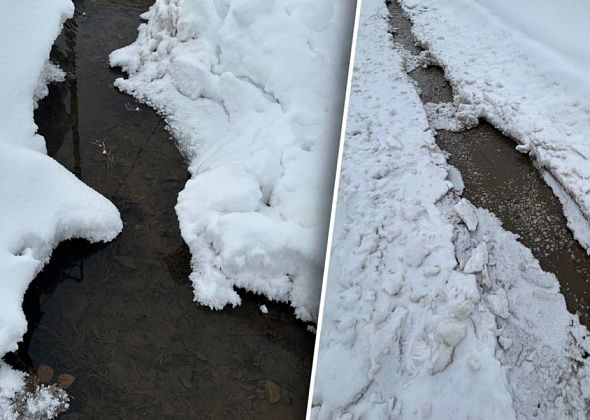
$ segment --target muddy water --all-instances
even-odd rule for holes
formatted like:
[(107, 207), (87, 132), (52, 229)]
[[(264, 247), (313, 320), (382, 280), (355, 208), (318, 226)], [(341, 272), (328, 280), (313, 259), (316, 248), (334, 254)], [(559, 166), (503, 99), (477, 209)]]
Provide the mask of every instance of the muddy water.
[[(174, 209), (176, 198), (188, 178), (184, 163), (157, 114), (111, 86), (118, 73), (108, 68), (107, 53), (135, 40), (139, 14), (148, 9), (153, 0), (88, 0), (76, 2), (76, 17), (67, 23), (51, 55), (68, 74), (67, 82), (52, 87), (35, 116), (51, 155), (96, 190), (112, 200), (120, 210), (126, 227), (120, 237), (108, 245), (90, 245), (81, 240), (62, 244), (27, 293), (25, 306), (31, 329), (18, 353), (8, 357), (13, 364), (34, 371), (41, 362), (54, 368), (56, 375), (66, 372), (77, 377), (69, 391), (72, 397), (71, 418), (304, 418), (314, 340), (286, 305), (270, 304), (258, 296), (246, 295), (242, 307), (215, 312), (194, 303), (188, 278), (190, 256), (180, 236)], [(270, 312), (264, 316), (258, 309), (265, 302)]]
[[(590, 320), (590, 257), (574, 238), (566, 223), (561, 204), (544, 181), (529, 157), (515, 150), (516, 143), (485, 121), (481, 121), (478, 127), (458, 133), (440, 131), (436, 137), (437, 143), (448, 155), (448, 161), (461, 172), (465, 185), (464, 196), (477, 206), (488, 209), (500, 219), (506, 229), (520, 236), (520, 241), (532, 251), (544, 270), (554, 273), (558, 277), (570, 311), (579, 313), (582, 321), (587, 325)], [(423, 102), (452, 102), (452, 90), (439, 67), (430, 66), (412, 71), (410, 75), (417, 82)], [(411, 23), (405, 18), (396, 2), (389, 5), (395, 35), (394, 40), (416, 54), (420, 51), (411, 33)]]

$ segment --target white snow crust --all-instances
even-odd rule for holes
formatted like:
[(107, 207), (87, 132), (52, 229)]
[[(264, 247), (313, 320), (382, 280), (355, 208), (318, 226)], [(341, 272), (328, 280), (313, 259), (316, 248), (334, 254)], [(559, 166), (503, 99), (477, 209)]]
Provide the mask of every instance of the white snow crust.
[(543, 271), (529, 250), (517, 241), (517, 236), (504, 230), (494, 215), (460, 198), (462, 183), (456, 170), (448, 165), (442, 151), (437, 147), (423, 106), (389, 32), (389, 14), (383, 0), (364, 0), (362, 6), (334, 228), (311, 410), (312, 419), (404, 418), (479, 419), (546, 418), (587, 418), (589, 392), (587, 331), (567, 309), (555, 275)]
[(590, 4), (582, 0), (568, 0), (561, 2), (546, 0), (401, 0), (402, 5), (413, 23), (412, 31), (417, 39), (428, 51), (431, 58), (443, 67), (446, 77), (452, 86), (455, 97), (453, 104), (426, 104), (434, 129), (460, 130), (477, 124), (477, 119), (483, 117), (517, 142), (519, 151), (530, 154), (541, 171), (548, 172), (559, 185), (564, 196), (562, 200), (578, 206), (583, 218), (572, 217), (572, 208), (563, 209), (570, 227), (580, 242), (589, 252), (590, 234), (590, 144), (587, 137), (590, 131), (590, 51), (586, 46), (590, 33), (588, 22)]
[[(29, 284), (48, 261), (53, 249), (61, 241), (73, 238), (83, 238), (94, 242), (111, 240), (121, 231), (122, 224), (118, 211), (110, 202), (88, 187), (55, 161), (46, 155), (44, 139), (36, 133), (37, 128), (33, 120), (33, 112), (38, 100), (47, 93), (46, 82), (63, 79), (63, 73), (48, 62), (50, 49), (65, 20), (73, 14), (73, 5), (70, 0), (2, 0), (0, 5), (0, 66), (2, 73), (0, 80), (0, 325), (0, 355), (15, 350), (28, 326), (22, 308), (23, 297)], [(64, 393), (52, 393), (41, 387), (35, 395), (23, 393), (24, 375), (0, 363), (0, 418), (16, 417), (15, 401), (19, 400), (21, 414), (28, 418), (43, 418), (55, 416), (65, 397)]]
[(110, 65), (121, 67), (130, 77), (116, 80), (117, 87), (152, 106), (165, 117), (170, 130), (188, 161), (191, 178), (179, 196), (176, 208), (182, 235), (191, 250), (195, 300), (216, 309), (241, 303), (236, 288), (244, 288), (277, 300), (290, 302), (299, 318), (310, 322), (317, 319), (322, 274), (351, 37), (354, 0), (158, 0), (143, 17), (148, 21), (139, 27), (139, 35), (134, 43), (111, 54)]

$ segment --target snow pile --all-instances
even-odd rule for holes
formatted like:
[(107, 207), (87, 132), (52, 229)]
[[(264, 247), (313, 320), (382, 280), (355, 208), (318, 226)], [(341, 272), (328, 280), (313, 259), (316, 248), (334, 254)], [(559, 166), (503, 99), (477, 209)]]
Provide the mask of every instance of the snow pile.
[(216, 309), (241, 303), (236, 287), (245, 288), (277, 300), (290, 302), (300, 319), (314, 321), (317, 316), (334, 170), (340, 126), (354, 5), (352, 0), (158, 0), (143, 17), (148, 22), (140, 26), (137, 42), (110, 54), (111, 65), (122, 67), (130, 77), (115, 81), (118, 88), (149, 104), (165, 116), (169, 128), (189, 162), (190, 180), (180, 194), (176, 208), (183, 237), (191, 249), (195, 300)]
[[(37, 102), (46, 92), (45, 82), (62, 79), (63, 73), (47, 63), (52, 43), (60, 32), (62, 23), (73, 14), (73, 4), (68, 0), (8, 0), (0, 2), (0, 64), (3, 72), (0, 81), (0, 201), (0, 355), (15, 350), (28, 326), (22, 308), (23, 297), (29, 284), (49, 259), (53, 249), (61, 241), (73, 238), (84, 238), (94, 242), (111, 240), (120, 232), (122, 225), (118, 211), (111, 203), (85, 185), (54, 160), (46, 156), (44, 139), (36, 133), (37, 128), (33, 120), (33, 112)], [(60, 404), (43, 390), (33, 395), (17, 393), (25, 383), (22, 375), (0, 364), (0, 411), (10, 417), (17, 397), (30, 408), (28, 414), (44, 416), (44, 410), (54, 410), (50, 404)]]
[(0, 419), (4, 420), (15, 419), (50, 419), (55, 417), (67, 409), (69, 405), (69, 398), (66, 392), (56, 386), (45, 386), (34, 383), (30, 377), (26, 378), (24, 373), (16, 371), (4, 365), (0, 366)]
[[(584, 216), (581, 220), (568, 216), (569, 224), (576, 236), (587, 249), (590, 242), (588, 223), (590, 216), (590, 144), (587, 137), (590, 130), (590, 53), (586, 45), (590, 32), (587, 19), (590, 13), (590, 4), (583, 1), (522, 0), (514, 2), (503, 0), (400, 0), (413, 23), (412, 31), (418, 40), (443, 68), (455, 95), (454, 108), (464, 117), (468, 113), (469, 125), (477, 118), (483, 117), (519, 143), (518, 150), (530, 154), (542, 172), (549, 172), (556, 181), (565, 206), (577, 205)], [(447, 121), (447, 127), (441, 118), (434, 118), (434, 127), (463, 129), (456, 119)], [(439, 117), (444, 109), (438, 108), (433, 115)]]
[(364, 0), (362, 7), (331, 255), (311, 411), (314, 419), (399, 418), (521, 418), (537, 415), (542, 418), (587, 417), (587, 401), (590, 396), (589, 370), (584, 358), (590, 348), (586, 329), (568, 312), (555, 275), (543, 272), (530, 252), (488, 212), (459, 197), (463, 184), (457, 171), (449, 167), (428, 126), (427, 116), (390, 35), (388, 13), (383, 0)]

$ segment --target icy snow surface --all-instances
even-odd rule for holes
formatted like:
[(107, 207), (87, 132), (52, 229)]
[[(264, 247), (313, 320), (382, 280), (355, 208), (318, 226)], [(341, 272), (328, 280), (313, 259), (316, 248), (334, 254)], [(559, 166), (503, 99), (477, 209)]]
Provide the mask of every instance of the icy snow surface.
[(128, 79), (118, 79), (115, 86), (152, 106), (165, 116), (169, 128), (189, 162), (190, 179), (178, 198), (177, 211), (182, 235), (192, 253), (192, 279), (196, 301), (216, 309), (241, 303), (236, 286), (264, 294), (272, 299), (290, 302), (299, 318), (314, 322), (317, 317), (334, 171), (340, 127), (354, 8), (354, 0), (158, 0), (144, 16), (148, 23), (140, 26), (136, 42), (111, 54), (110, 65), (122, 67), (129, 75)]
[(334, 230), (311, 413), (313, 419), (402, 418), (473, 418), (496, 419), (525, 418), (537, 415), (543, 418), (586, 418), (590, 383), (588, 378), (586, 329), (567, 310), (555, 276), (542, 271), (530, 251), (518, 242), (516, 236), (504, 230), (495, 216), (459, 197), (462, 183), (457, 172), (450, 169), (429, 128), (426, 113), (390, 35), (388, 12), (382, 0), (363, 0)]
[[(0, 355), (15, 350), (28, 326), (22, 308), (23, 297), (29, 284), (49, 259), (53, 249), (61, 241), (72, 238), (84, 238), (94, 242), (111, 240), (120, 232), (122, 225), (117, 209), (107, 200), (92, 190), (52, 159), (46, 156), (44, 139), (36, 133), (37, 129), (33, 120), (33, 113), (36, 102), (47, 93), (45, 83), (63, 78), (63, 73), (48, 63), (50, 49), (61, 28), (62, 23), (73, 14), (73, 4), (68, 0), (1, 0), (0, 6), (0, 66), (2, 73), (0, 80), (0, 322)], [(24, 383), (24, 375), (1, 364), (0, 369), (0, 417), (9, 418), (14, 417), (13, 404), (15, 398), (28, 407), (28, 415), (53, 415), (57, 402), (47, 391), (41, 391), (34, 399), (18, 394)]]
[[(417, 39), (443, 68), (455, 95), (454, 104), (426, 105), (432, 115), (434, 128), (459, 129), (472, 125), (477, 117), (483, 117), (519, 143), (518, 150), (531, 154), (540, 170), (549, 172), (561, 186), (568, 224), (581, 244), (588, 250), (590, 234), (587, 221), (590, 217), (590, 77), (590, 51), (587, 47), (590, 31), (588, 20), (590, 13), (590, 3), (582, 0), (553, 1), (549, 0), (401, 0), (413, 24), (412, 31)], [(444, 120), (444, 114), (454, 113), (463, 120), (468, 116), (469, 124), (462, 124), (456, 119)], [(586, 218), (573, 218), (571, 207), (575, 203)]]

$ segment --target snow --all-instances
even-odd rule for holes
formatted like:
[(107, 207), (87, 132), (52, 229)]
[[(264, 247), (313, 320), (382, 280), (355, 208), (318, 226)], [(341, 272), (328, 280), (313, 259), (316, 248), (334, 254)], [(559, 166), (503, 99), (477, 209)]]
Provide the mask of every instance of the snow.
[[(455, 97), (452, 104), (426, 104), (433, 128), (458, 130), (475, 125), (478, 118), (485, 118), (504, 133), (515, 139), (519, 151), (530, 154), (541, 171), (548, 173), (561, 189), (564, 212), (576, 237), (586, 249), (590, 251), (590, 229), (588, 223), (590, 216), (590, 148), (587, 138), (590, 128), (590, 53), (585, 45), (590, 33), (586, 18), (590, 12), (590, 4), (580, 0), (553, 1), (549, 0), (450, 0), (442, 2), (435, 0), (401, 0), (413, 24), (412, 31), (417, 39), (428, 51), (429, 57), (443, 67), (446, 77), (451, 83)], [(572, 210), (571, 205), (577, 206), (579, 210)], [(581, 213), (581, 220), (573, 213)]]
[(467, 226), (469, 230), (473, 232), (477, 227), (478, 221), (476, 213), (476, 209), (469, 201), (465, 199), (461, 199), (454, 207), (454, 209), (457, 214)]
[[(44, 139), (36, 133), (37, 128), (33, 120), (33, 112), (37, 102), (47, 91), (45, 83), (63, 78), (63, 73), (48, 63), (50, 49), (61, 28), (62, 23), (73, 14), (73, 4), (68, 0), (5, 0), (0, 3), (0, 63), (2, 70), (0, 85), (0, 185), (0, 355), (15, 350), (28, 326), (22, 308), (23, 297), (29, 284), (48, 261), (53, 249), (61, 241), (73, 238), (83, 238), (93, 242), (112, 240), (121, 231), (122, 224), (118, 211), (110, 202), (92, 190), (52, 159), (46, 156)], [(38, 415), (53, 416), (58, 408), (63, 406), (64, 395), (53, 393), (42, 387), (35, 394), (23, 394), (24, 375), (0, 363), (0, 411), (5, 418), (13, 417), (16, 404), (20, 398), (20, 410), (34, 418)]]
[(488, 263), (488, 254), (486, 242), (482, 242), (474, 248), (469, 258), (465, 264), (464, 269), (464, 273), (477, 273), (482, 272)]
[(310, 322), (317, 319), (331, 196), (351, 35), (354, 0), (158, 0), (143, 17), (148, 21), (139, 27), (138, 38), (134, 43), (111, 54), (110, 63), (128, 73), (128, 79), (118, 79), (115, 84), (121, 90), (152, 106), (166, 118), (167, 125), (187, 159), (191, 178), (179, 196), (176, 208), (182, 235), (192, 253), (192, 280), (196, 301), (215, 309), (241, 303), (236, 287), (267, 295), (270, 299), (290, 302), (299, 318)]
[(27, 384), (25, 374), (14, 370), (3, 364), (0, 368), (0, 419), (5, 420), (19, 419), (23, 418), (30, 419), (42, 419), (53, 418), (68, 408), (69, 402), (69, 398), (66, 392), (54, 386), (47, 386), (35, 384)]
[(530, 251), (517, 241), (517, 236), (504, 230), (495, 216), (461, 198), (462, 184), (460, 174), (447, 164), (444, 153), (436, 146), (425, 110), (389, 32), (388, 12), (382, 0), (364, 0), (362, 4), (332, 243), (311, 406), (311, 419), (408, 418), (586, 418), (590, 384), (585, 356), (590, 346), (585, 328), (567, 310), (555, 276), (542, 270)]

